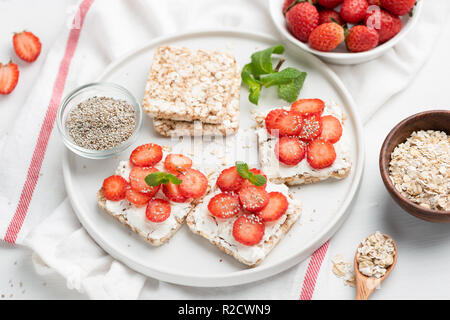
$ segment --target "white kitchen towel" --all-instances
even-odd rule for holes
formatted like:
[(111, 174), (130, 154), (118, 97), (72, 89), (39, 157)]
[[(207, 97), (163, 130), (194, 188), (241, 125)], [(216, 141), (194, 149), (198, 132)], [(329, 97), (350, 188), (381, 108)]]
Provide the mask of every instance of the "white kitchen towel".
[[(179, 0), (83, 0), (76, 4), (76, 12), (70, 30), (64, 30), (48, 55), (39, 78), (8, 136), (1, 139), (0, 156), (3, 168), (0, 172), (0, 237), (8, 242), (30, 246), (43, 262), (66, 277), (72, 287), (87, 292), (90, 298), (121, 297), (130, 298), (137, 297), (145, 280), (105, 255), (88, 236), (81, 227), (66, 202), (61, 171), (60, 157), (63, 146), (54, 127), (55, 113), (63, 95), (81, 84), (93, 81), (114, 59), (160, 35), (208, 27), (230, 27), (267, 33), (278, 36), (270, 21), (266, 2), (262, 0), (231, 0), (225, 1), (197, 0), (193, 1)], [(434, 42), (447, 18), (450, 5), (447, 0), (433, 0), (425, 3), (422, 17), (418, 24), (404, 40), (380, 59), (357, 66), (332, 66), (345, 83), (357, 102), (358, 110), (365, 121), (393, 95), (406, 87), (432, 52)], [(223, 289), (189, 289), (148, 280), (142, 295), (148, 297), (174, 296), (181, 298), (235, 297), (250, 298), (262, 297), (311, 298), (320, 267), (326, 252), (325, 246), (311, 259), (277, 277), (250, 285)], [(122, 295), (118, 292), (127, 282), (135, 284)], [(88, 255), (83, 259), (70, 255), (71, 251), (84, 252)], [(59, 232), (60, 219), (65, 220), (65, 233)], [(80, 249), (79, 245), (88, 247), (92, 246), (91, 250)], [(67, 240), (75, 236), (77, 243)]]

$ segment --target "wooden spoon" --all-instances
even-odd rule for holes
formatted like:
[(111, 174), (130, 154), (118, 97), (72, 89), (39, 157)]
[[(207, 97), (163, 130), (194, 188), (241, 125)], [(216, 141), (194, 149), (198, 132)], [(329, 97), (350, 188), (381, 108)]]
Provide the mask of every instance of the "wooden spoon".
[[(398, 251), (397, 246), (395, 242), (392, 238), (387, 235), (383, 234), (383, 236), (387, 239), (391, 238), (395, 250), (395, 254), (393, 258), (393, 265), (389, 266), (384, 276), (380, 278), (368, 277), (360, 272), (358, 265), (357, 258), (358, 250), (356, 251), (354, 259), (354, 265), (356, 285), (357, 292), (356, 295), (356, 300), (368, 300), (377, 287), (387, 278), (395, 266), (397, 261)], [(359, 248), (363, 245), (361, 243), (358, 248)]]

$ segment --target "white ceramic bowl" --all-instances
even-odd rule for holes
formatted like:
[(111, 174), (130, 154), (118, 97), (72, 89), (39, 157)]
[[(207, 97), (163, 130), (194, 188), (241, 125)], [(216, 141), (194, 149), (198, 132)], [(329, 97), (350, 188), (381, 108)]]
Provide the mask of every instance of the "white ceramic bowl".
[(272, 20), (282, 37), (292, 44), (319, 57), (326, 62), (337, 64), (358, 64), (372, 60), (382, 55), (404, 38), (417, 22), (421, 13), (423, 4), (423, 0), (418, 1), (414, 10), (414, 14), (411, 18), (407, 15), (401, 17), (403, 25), (402, 29), (395, 37), (381, 45), (369, 51), (358, 53), (352, 53), (347, 50), (344, 43), (332, 52), (323, 52), (312, 49), (309, 45), (298, 40), (290, 33), (287, 27), (285, 18), (282, 11), (284, 0), (269, 0), (269, 9)]

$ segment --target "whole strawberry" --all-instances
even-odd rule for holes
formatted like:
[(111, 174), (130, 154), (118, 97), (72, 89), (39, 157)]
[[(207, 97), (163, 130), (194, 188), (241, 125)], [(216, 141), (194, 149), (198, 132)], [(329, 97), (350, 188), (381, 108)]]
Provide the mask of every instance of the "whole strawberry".
[(365, 19), (365, 25), (372, 28), (376, 29), (379, 35), (379, 42), (380, 44), (384, 43), (392, 38), (400, 32), (402, 28), (402, 22), (400, 18), (386, 11), (381, 9), (376, 9), (378, 10), (373, 10), (368, 13)]
[(6, 95), (11, 93), (15, 88), (18, 82), (19, 78), (19, 70), (17, 65), (11, 62), (7, 63), (9, 64), (4, 65), (0, 62), (0, 94), (2, 95)]
[(401, 16), (406, 14), (410, 12), (414, 6), (416, 1), (417, 0), (381, 0), (381, 6), (391, 13), (397, 15)]
[(316, 29), (313, 30), (309, 38), (309, 43), (312, 48), (321, 51), (328, 52), (334, 50), (339, 44), (343, 42), (345, 38), (344, 31), (343, 27), (336, 23), (332, 22), (319, 25)]
[(298, 39), (303, 42), (307, 42), (310, 34), (319, 24), (319, 15), (318, 11), (315, 6), (307, 2), (302, 2), (297, 4), (289, 10), (286, 14), (286, 19), (288, 27), (292, 34)]
[(324, 9), (319, 11), (319, 24), (322, 24), (331, 22), (335, 22), (341, 25), (344, 25), (345, 23), (341, 17), (340, 17), (339, 13), (333, 10), (329, 9)]
[(348, 50), (352, 52), (362, 52), (367, 51), (372, 49), (378, 45), (379, 38), (378, 34), (376, 30), (372, 28), (368, 28), (367, 26), (360, 25), (356, 25), (350, 29), (348, 34), (346, 38), (346, 45)]
[(354, 24), (358, 23), (364, 19), (365, 18), (367, 9), (369, 5), (367, 1), (368, 0), (344, 0), (344, 1), (341, 7), (340, 12), (341, 17), (347, 22)]
[(322, 6), (329, 9), (333, 9), (334, 8), (343, 2), (343, 0), (318, 0), (318, 3)]

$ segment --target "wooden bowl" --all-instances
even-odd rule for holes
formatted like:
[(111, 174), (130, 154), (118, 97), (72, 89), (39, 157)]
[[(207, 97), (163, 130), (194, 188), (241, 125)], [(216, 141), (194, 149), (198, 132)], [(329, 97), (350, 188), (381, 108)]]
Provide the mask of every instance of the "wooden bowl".
[(391, 159), (391, 155), (394, 149), (401, 143), (405, 142), (408, 137), (415, 131), (422, 130), (437, 130), (446, 132), (448, 135), (450, 132), (450, 110), (433, 110), (416, 114), (409, 117), (402, 121), (393, 128), (386, 138), (383, 144), (380, 152), (379, 163), (380, 171), (383, 182), (391, 196), (399, 206), (412, 215), (418, 218), (431, 222), (446, 223), (450, 222), (450, 211), (442, 211), (427, 209), (420, 206), (403, 197), (395, 188), (393, 183), (390, 178), (389, 173), (389, 164)]

